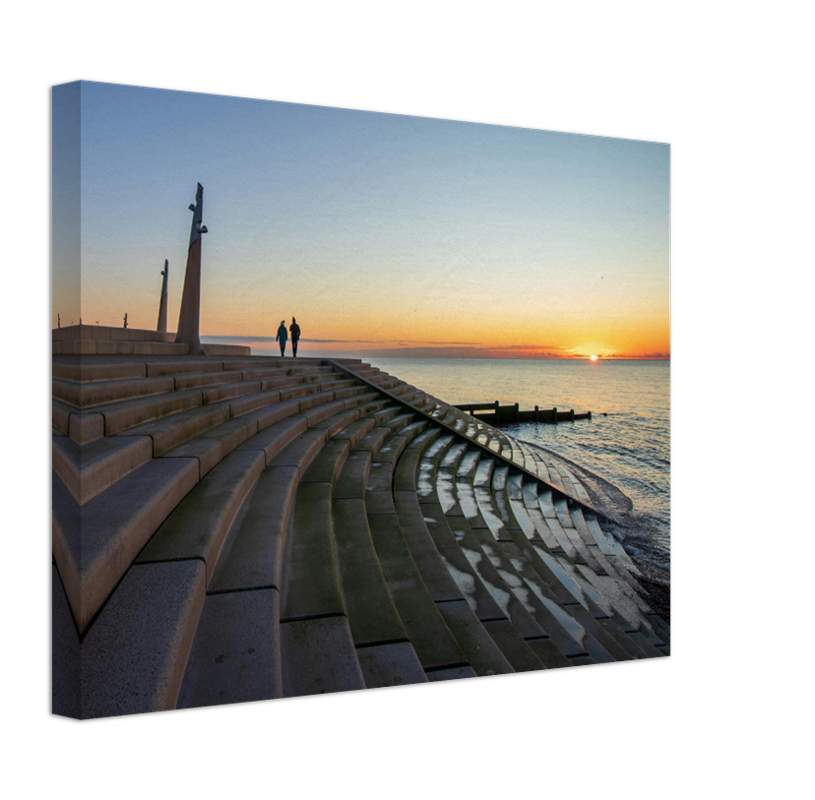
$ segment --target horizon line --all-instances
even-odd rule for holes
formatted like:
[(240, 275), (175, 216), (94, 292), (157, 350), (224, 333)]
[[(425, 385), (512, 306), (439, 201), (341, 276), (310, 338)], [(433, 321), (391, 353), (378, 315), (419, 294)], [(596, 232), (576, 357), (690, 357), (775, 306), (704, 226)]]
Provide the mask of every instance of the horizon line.
[[(597, 361), (603, 360), (610, 361), (624, 360), (671, 361), (671, 354), (617, 354), (561, 355), (550, 353), (533, 353), (524, 356), (518, 352), (523, 349), (534, 350), (536, 345), (495, 348), (472, 346), (464, 348), (451, 348), (452, 343), (446, 345), (421, 347), (384, 347), (380, 349), (361, 347), (355, 347), (337, 351), (337, 358), (343, 352), (358, 354), (364, 354), (368, 357), (379, 356), (389, 358), (435, 358), (463, 359), (526, 360), (591, 360), (594, 355)], [(264, 336), (245, 336), (235, 335), (201, 334), (202, 338), (248, 343), (252, 342), (269, 343), (274, 350), (275, 338)], [(313, 339), (300, 338), (301, 344), (350, 344), (358, 345), (378, 344), (381, 342), (368, 340)], [(450, 353), (450, 349), (464, 350), (465, 352)], [(499, 351), (500, 354), (483, 352), (489, 350)]]
[[(547, 360), (642, 361), (672, 361), (671, 353), (647, 353), (641, 354), (619, 353), (561, 354), (553, 351), (566, 349), (556, 345), (515, 345), (492, 347), (469, 342), (433, 342), (423, 346), (415, 340), (413, 346), (388, 346), (391, 342), (381, 340), (300, 338), (301, 345), (326, 345), (353, 345), (347, 348), (329, 348), (321, 354), (321, 358), (331, 358), (334, 353), (338, 359), (349, 353), (355, 356), (391, 358), (413, 358), (470, 359), (542, 361)], [(200, 333), (201, 338), (213, 343), (224, 342), (269, 344), (268, 350), (274, 350), (276, 338), (262, 335), (257, 336), (243, 335)], [(94, 323), (79, 323), (89, 327), (94, 327)], [(63, 327), (78, 327), (76, 322)], [(369, 345), (381, 345), (377, 349)], [(264, 350), (268, 348), (261, 347), (253, 349)]]

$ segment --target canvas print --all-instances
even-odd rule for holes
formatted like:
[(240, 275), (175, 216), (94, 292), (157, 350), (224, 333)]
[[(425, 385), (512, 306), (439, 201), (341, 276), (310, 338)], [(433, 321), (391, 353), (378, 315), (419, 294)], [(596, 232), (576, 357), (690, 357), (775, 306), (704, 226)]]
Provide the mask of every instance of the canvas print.
[(84, 719), (657, 658), (670, 653), (670, 331), (669, 280), (670, 148), (667, 144), (78, 81), (52, 90), (52, 711)]

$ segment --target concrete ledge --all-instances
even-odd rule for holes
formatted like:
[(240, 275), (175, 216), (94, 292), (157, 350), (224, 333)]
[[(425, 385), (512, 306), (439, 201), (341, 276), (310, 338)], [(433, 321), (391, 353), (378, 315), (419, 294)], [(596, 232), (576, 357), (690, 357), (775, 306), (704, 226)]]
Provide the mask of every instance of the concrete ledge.
[(356, 646), (407, 639), (407, 635), (395, 607), (380, 567), (367, 522), (364, 501), (360, 499), (346, 499), (332, 501), (332, 523), (338, 570), (350, 627)]
[[(365, 687), (346, 617), (329, 617), (289, 622), (281, 625), (281, 646), (283, 665), (283, 696), (291, 697), (361, 689)], [(331, 660), (313, 657), (315, 653), (332, 653)]]
[(168, 394), (117, 402), (109, 405), (103, 406), (98, 409), (105, 417), (105, 435), (111, 435), (159, 417), (192, 408), (202, 406), (201, 392), (196, 390), (188, 390), (181, 392), (173, 392)]
[(256, 394), (260, 392), (261, 388), (261, 382), (251, 382), (241, 381), (236, 383), (227, 383), (201, 387), (202, 396), (204, 404), (209, 404), (250, 394)]
[(328, 483), (333, 484), (351, 448), (350, 440), (337, 439), (339, 440), (329, 440), (318, 455), (312, 462), (301, 478), (301, 483)]
[(293, 523), (287, 547), (287, 558), (284, 570), (282, 618), (301, 618), (345, 614), (345, 609), (336, 568), (331, 527), (331, 485), (327, 483), (311, 483), (305, 484), (301, 481), (297, 491), (293, 513)]
[[(441, 513), (429, 515), (428, 510), (421, 510), (414, 492), (395, 492), (393, 500), (406, 544), (423, 580), (425, 586), (435, 602), (465, 599), (458, 582), (462, 583), (470, 595), (474, 595), (477, 582), (470, 576), (472, 569), (468, 564), (464, 569), (467, 571), (451, 570), (449, 560), (445, 563), (446, 554), (438, 549), (429, 531), (429, 526), (442, 525), (446, 526)], [(496, 614), (502, 615), (499, 609)], [(454, 579), (454, 573), (459, 582)]]
[(79, 631), (84, 631), (140, 550), (172, 510), (198, 481), (198, 465), (196, 459), (159, 459), (146, 463), (80, 508), (55, 472), (52, 487), (54, 554)]
[(53, 437), (52, 442), (52, 465), (78, 503), (82, 505), (150, 459), (152, 455), (152, 443), (149, 437), (115, 438), (100, 438), (84, 446), (79, 446), (72, 437)]
[(148, 436), (152, 438), (154, 458), (201, 434), (218, 426), (229, 419), (228, 407), (220, 406), (202, 406), (198, 405), (191, 408), (131, 427), (119, 434), (118, 437), (141, 436)]
[(170, 377), (162, 378), (142, 378), (94, 382), (87, 384), (54, 378), (52, 382), (52, 396), (83, 410), (90, 407), (127, 399), (167, 393), (174, 391), (174, 380)]
[(370, 515), (368, 522), (377, 557), (392, 598), (409, 638), (424, 669), (468, 663), (464, 655), (439, 612), (443, 604), (437, 607), (426, 588), (406, 545), (396, 515)]
[[(147, 335), (147, 331), (130, 328), (110, 328), (110, 338), (118, 341), (129, 342), (144, 342), (148, 341)], [(149, 341), (153, 342), (157, 341), (155, 337), (151, 336)]]
[(205, 599), (204, 566), (199, 560), (132, 566), (83, 642), (81, 648), (81, 717), (88, 718), (175, 709), (195, 630)]
[(238, 356), (242, 355), (251, 356), (251, 347), (239, 345), (213, 344), (207, 344), (205, 343), (201, 345), (205, 354), (209, 356)]
[(136, 340), (130, 338), (114, 339), (84, 339), (60, 340), (52, 342), (52, 355), (169, 355), (182, 356), (187, 354), (187, 345), (152, 341)]
[(417, 476), (419, 464), (425, 452), (441, 433), (440, 428), (433, 428), (426, 431), (414, 439), (398, 462), (394, 471), (393, 490), (398, 490), (415, 492), (417, 488)]
[[(144, 330), (137, 328), (113, 328), (102, 325), (70, 325), (65, 328), (55, 328), (51, 330), (51, 355), (167, 355), (186, 356), (189, 348), (186, 344), (175, 344), (176, 334)], [(234, 344), (203, 344), (204, 353), (209, 356), (252, 356), (252, 348), (246, 345)]]
[(463, 666), (459, 667), (453, 667), (445, 669), (433, 670), (428, 670), (426, 674), (429, 682), (438, 682), (448, 680), (454, 680), (466, 678), (473, 678), (477, 676), (474, 670), (469, 666)]
[(480, 676), (514, 673), (513, 667), (492, 639), (465, 600), (440, 604), (438, 608), (444, 620), (473, 669)]
[(410, 642), (402, 642), (361, 648), (357, 648), (357, 656), (367, 689), (427, 682), (427, 677)]
[(281, 585), (284, 545), (292, 507), (298, 483), (298, 470), (293, 467), (264, 469), (260, 474), (245, 509), (224, 542), (223, 549), (210, 585), (210, 592), (222, 592), (273, 587), (279, 589)]
[(209, 472), (185, 497), (163, 523), (137, 558), (137, 563), (199, 558), (206, 565), (207, 585), (211, 578), (225, 538), (241, 505), (265, 465), (263, 454), (251, 451), (234, 451)]
[(279, 592), (275, 589), (216, 594), (207, 596), (185, 673), (177, 707), (184, 708), (263, 700), (282, 697), (282, 674), (279, 623)]
[(56, 565), (52, 563), (52, 576), (51, 593), (52, 597), (51, 638), (52, 674), (52, 713), (80, 719), (80, 647), (78, 635)]
[(99, 381), (104, 381), (143, 378), (147, 377), (146, 364), (125, 362), (113, 363), (93, 363), (93, 360), (72, 360), (68, 363), (60, 361), (52, 363), (52, 377), (56, 378), (84, 383)]
[(268, 425), (250, 439), (237, 447), (241, 450), (260, 450), (264, 452), (266, 465), (270, 465), (273, 459), (292, 441), (307, 429), (307, 420), (301, 416), (295, 415), (296, 406), (286, 409), (278, 409), (282, 412), (287, 410), (288, 414)]
[(104, 436), (104, 417), (100, 414), (89, 413), (71, 413), (69, 421), (69, 435), (78, 445), (84, 445), (96, 440)]
[(175, 343), (176, 334), (172, 332), (162, 332), (142, 329), (92, 325), (73, 325), (52, 330), (52, 342), (59, 342), (81, 340), (109, 341), (113, 340), (124, 341), (140, 341), (170, 343)]

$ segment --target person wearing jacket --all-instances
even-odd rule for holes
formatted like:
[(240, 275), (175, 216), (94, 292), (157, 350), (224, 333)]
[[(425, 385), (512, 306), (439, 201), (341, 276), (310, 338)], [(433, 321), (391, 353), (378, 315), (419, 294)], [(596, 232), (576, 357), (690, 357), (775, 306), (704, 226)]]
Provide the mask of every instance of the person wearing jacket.
[(286, 344), (288, 336), (287, 329), (285, 324), (285, 320), (281, 320), (281, 323), (278, 329), (276, 339), (279, 343), (280, 348), (281, 356), (285, 355)]
[(296, 318), (292, 316), (292, 323), (289, 329), (291, 336), (292, 345), (293, 351), (293, 356), (296, 357), (297, 353), (298, 342), (300, 337), (300, 327), (296, 322)]

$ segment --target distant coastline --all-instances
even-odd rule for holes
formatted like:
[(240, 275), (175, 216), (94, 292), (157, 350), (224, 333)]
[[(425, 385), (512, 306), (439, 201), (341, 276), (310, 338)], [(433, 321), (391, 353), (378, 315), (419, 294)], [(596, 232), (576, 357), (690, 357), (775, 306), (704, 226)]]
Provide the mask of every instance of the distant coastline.
[[(349, 357), (370, 359), (377, 358), (446, 358), (489, 359), (535, 361), (551, 360), (556, 361), (579, 361), (588, 360), (589, 356), (583, 355), (533, 354), (525, 355), (516, 353), (497, 355), (492, 351), (481, 348), (459, 348), (455, 349), (427, 347), (381, 348), (374, 349), (362, 347), (335, 350), (329, 349), (320, 349), (319, 345), (334, 344), (342, 344), (343, 340), (301, 338), (300, 342), (305, 354), (305, 348), (315, 348), (320, 358)], [(278, 347), (274, 336), (201, 335), (201, 341), (212, 343), (218, 342), (250, 345), (253, 350), (275, 352)], [(597, 361), (670, 361), (672, 356), (664, 354), (621, 355), (597, 355)], [(365, 344), (365, 342), (352, 341), (347, 343), (354, 345)]]

